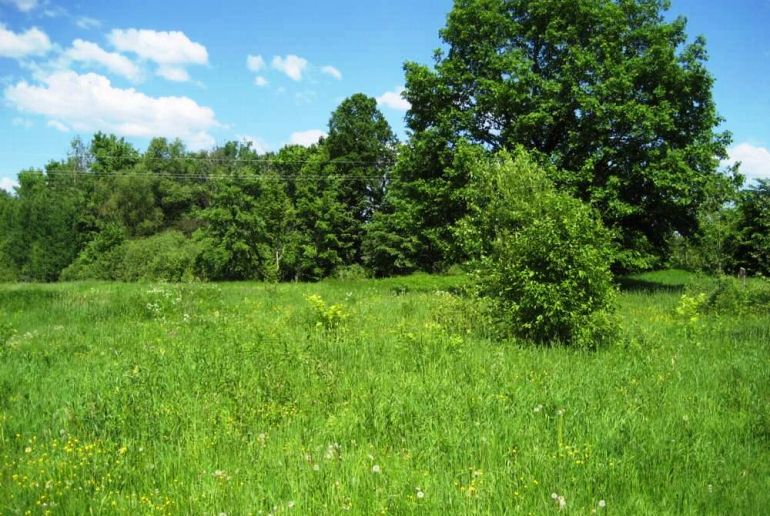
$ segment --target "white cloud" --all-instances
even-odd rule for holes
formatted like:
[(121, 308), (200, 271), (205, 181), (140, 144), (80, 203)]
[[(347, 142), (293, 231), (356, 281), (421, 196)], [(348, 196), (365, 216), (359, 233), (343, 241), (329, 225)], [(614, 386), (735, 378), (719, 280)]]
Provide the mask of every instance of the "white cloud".
[(49, 127), (53, 128), (61, 132), (65, 132), (65, 133), (70, 131), (69, 127), (57, 120), (49, 120), (46, 125)]
[(216, 119), (214, 111), (207, 107), (201, 106), (188, 97), (151, 97), (132, 88), (124, 89), (113, 87), (106, 77), (94, 73), (80, 74), (70, 71), (60, 71), (45, 77), (42, 85), (30, 84), (24, 81), (5, 88), (4, 95), (7, 102), (21, 111), (47, 116), (53, 127), (66, 127), (76, 131), (88, 132), (100, 130), (117, 134), (121, 136), (149, 138), (156, 136), (183, 139), (193, 150), (213, 146), (214, 140), (208, 131), (221, 125)]
[(34, 27), (23, 33), (16, 33), (6, 29), (4, 25), (0, 24), (0, 57), (21, 58), (32, 55), (42, 55), (48, 52), (52, 47), (51, 41), (45, 33), (39, 29)]
[(87, 29), (97, 28), (101, 27), (102, 24), (100, 20), (91, 17), (85, 16), (79, 16), (75, 21), (76, 25), (82, 29), (89, 30)]
[(402, 94), (404, 91), (404, 87), (398, 87), (393, 91), (389, 91), (376, 98), (378, 105), (387, 107), (394, 110), (401, 111), (407, 111), (411, 108), (411, 104), (407, 100), (403, 98)]
[(247, 68), (251, 71), (258, 72), (264, 69), (266, 65), (265, 61), (261, 55), (247, 55)]
[(312, 130), (304, 131), (292, 133), (290, 137), (290, 144), (295, 145), (299, 145), (307, 147), (317, 143), (322, 138), (326, 137), (328, 135), (323, 131), (314, 129)]
[(268, 80), (261, 76), (257, 76), (254, 82), (256, 86), (263, 87), (268, 85)]
[(65, 60), (99, 64), (111, 72), (124, 77), (132, 81), (138, 81), (141, 77), (141, 69), (129, 59), (121, 54), (108, 52), (103, 49), (97, 44), (79, 39), (76, 39), (73, 43), (72, 47), (66, 50), (63, 55)]
[(14, 188), (20, 184), (16, 180), (6, 177), (2, 177), (0, 180), (0, 189), (12, 193)]
[(770, 179), (770, 150), (764, 147), (755, 146), (748, 143), (742, 143), (732, 147), (728, 150), (729, 158), (726, 163), (732, 164), (736, 162), (741, 162), (740, 172), (750, 180), (754, 179), (765, 178)]
[(252, 149), (258, 154), (266, 154), (270, 150), (268, 145), (263, 139), (256, 137), (246, 135), (239, 137), (240, 141), (246, 144), (250, 144)]
[(108, 37), (112, 44), (119, 50), (125, 52), (133, 52), (142, 58), (161, 64), (173, 65), (178, 64), (208, 64), (208, 54), (206, 48), (202, 45), (192, 41), (181, 31), (162, 31), (129, 29), (125, 30), (115, 29), (110, 32)]
[(340, 71), (336, 68), (330, 65), (326, 65), (328, 66), (325, 66), (321, 69), (322, 73), (323, 73), (332, 77), (338, 80), (342, 80), (342, 75)]
[(170, 81), (177, 82), (185, 82), (190, 80), (190, 75), (184, 67), (167, 65), (160, 65), (156, 71), (157, 75), (166, 79)]
[(302, 78), (302, 74), (308, 65), (308, 61), (306, 59), (293, 55), (288, 55), (284, 58), (275, 55), (271, 63), (273, 68), (282, 72), (295, 81), (300, 81)]
[(163, 78), (174, 81), (186, 81), (190, 78), (184, 65), (204, 65), (208, 63), (208, 54), (206, 48), (202, 44), (191, 41), (182, 31), (162, 31), (130, 29), (113, 29), (107, 37), (118, 51), (134, 53), (142, 59), (152, 61), (159, 65), (156, 73)]
[(19, 10), (23, 12), (28, 12), (36, 8), (38, 4), (38, 0), (3, 0), (2, 3), (9, 4), (15, 6)]

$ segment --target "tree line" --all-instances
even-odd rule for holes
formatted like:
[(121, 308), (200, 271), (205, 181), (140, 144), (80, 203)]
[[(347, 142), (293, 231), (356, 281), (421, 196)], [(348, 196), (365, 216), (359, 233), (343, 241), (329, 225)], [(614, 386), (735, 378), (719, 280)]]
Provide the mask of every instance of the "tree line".
[[(437, 271), (484, 257), (488, 235), (467, 231), (468, 215), (519, 203), (495, 201), (479, 177), (478, 164), (523, 151), (556, 190), (581, 202), (606, 229), (614, 250), (608, 263), (617, 271), (639, 270), (674, 263), (711, 270), (770, 274), (770, 187), (766, 181), (744, 191), (737, 167), (721, 167), (731, 135), (717, 130), (722, 122), (712, 97), (713, 78), (706, 68), (707, 54), (703, 38), (687, 39), (685, 19), (665, 20), (667, 1), (655, 0), (456, 0), (441, 35), (446, 47), (436, 52), (433, 66), (405, 63), (408, 140), (400, 144), (373, 99), (359, 93), (343, 101), (330, 117), (327, 137), (311, 147), (287, 146), (274, 153), (259, 154), (246, 143), (231, 142), (210, 151), (190, 152), (178, 141), (154, 138), (143, 153), (117, 136), (98, 133), (87, 143), (75, 138), (68, 157), (19, 174), (19, 186), (13, 195), (0, 194), (0, 278), (11, 280), (107, 279), (316, 280), (336, 274), (394, 275), (418, 270)], [(482, 242), (468, 246), (468, 233)]]

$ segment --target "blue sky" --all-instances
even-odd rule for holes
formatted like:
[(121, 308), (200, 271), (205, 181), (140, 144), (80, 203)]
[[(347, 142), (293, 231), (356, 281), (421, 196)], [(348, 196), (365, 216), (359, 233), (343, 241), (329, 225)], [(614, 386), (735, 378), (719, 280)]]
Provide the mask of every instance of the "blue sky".
[[(331, 111), (346, 97), (359, 91), (379, 99), (381, 109), (401, 137), (406, 104), (398, 95), (404, 83), (402, 65), (407, 59), (429, 64), (452, 0), (287, 0), (224, 0), (218, 3), (172, 0), (163, 2), (138, 0), (125, 2), (42, 0), (0, 0), (0, 187), (10, 188), (18, 171), (66, 156), (70, 141), (77, 133), (87, 140), (94, 131), (115, 132), (143, 148), (151, 136), (181, 137), (191, 148), (206, 148), (235, 139), (248, 139), (262, 150), (276, 150), (286, 143), (312, 143), (325, 129)], [(731, 157), (744, 161), (744, 172), (751, 177), (770, 177), (770, 14), (770, 0), (742, 0), (730, 5), (722, 0), (673, 0), (671, 14), (688, 17), (688, 35), (705, 35), (711, 57), (709, 67), (717, 80), (714, 93), (720, 113), (726, 118), (724, 127), (735, 134)]]

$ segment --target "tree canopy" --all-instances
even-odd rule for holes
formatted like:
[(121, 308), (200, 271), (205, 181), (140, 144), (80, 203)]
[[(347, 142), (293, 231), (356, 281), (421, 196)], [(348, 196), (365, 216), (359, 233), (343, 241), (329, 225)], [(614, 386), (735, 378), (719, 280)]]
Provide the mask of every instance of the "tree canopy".
[[(554, 166), (556, 184), (599, 210), (606, 224), (617, 231), (623, 266), (649, 266), (665, 254), (667, 238), (674, 230), (686, 235), (697, 229), (696, 212), (715, 182), (732, 180), (718, 173), (720, 159), (725, 158), (730, 135), (716, 131), (721, 121), (712, 98), (713, 79), (705, 66), (707, 55), (703, 38), (688, 41), (684, 18), (667, 21), (664, 15), (669, 3), (662, 0), (456, 0), (441, 36), (448, 50), (436, 52), (434, 69), (413, 63), (406, 63), (406, 97), (412, 106), (406, 120), (414, 134), (431, 133), (455, 142), (462, 138), (495, 151), (521, 145)], [(431, 177), (435, 171), (425, 169), (422, 176)]]

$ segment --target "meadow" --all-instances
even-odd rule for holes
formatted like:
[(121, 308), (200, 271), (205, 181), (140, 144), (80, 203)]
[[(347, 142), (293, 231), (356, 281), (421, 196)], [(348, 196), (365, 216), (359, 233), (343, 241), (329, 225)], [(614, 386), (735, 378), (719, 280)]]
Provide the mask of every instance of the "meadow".
[(329, 280), (316, 284), (134, 284), (96, 283), (0, 285), (0, 514), (324, 514), (547, 513), (596, 514), (759, 514), (770, 506), (770, 314), (697, 314), (681, 299), (692, 276), (672, 270), (624, 278), (618, 303), (623, 337), (614, 345), (593, 351), (495, 340), (468, 315), (467, 300), (458, 294), (465, 277), (420, 275), (382, 280)]

